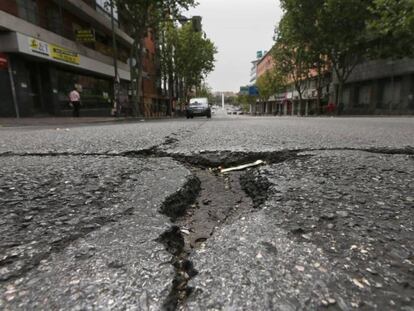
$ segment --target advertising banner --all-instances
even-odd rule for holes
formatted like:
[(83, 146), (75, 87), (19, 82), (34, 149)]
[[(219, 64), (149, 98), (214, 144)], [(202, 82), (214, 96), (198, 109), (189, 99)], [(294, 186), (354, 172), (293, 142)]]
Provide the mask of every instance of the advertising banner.
[(242, 95), (249, 95), (249, 87), (247, 86), (242, 86), (244, 87), (240, 87), (240, 91), (239, 94)]
[(62, 47), (44, 42), (35, 38), (28, 38), (29, 48), (31, 51), (58, 60), (68, 63), (79, 65), (80, 63), (80, 55), (77, 53)]
[(37, 53), (48, 56), (50, 55), (49, 52), (49, 44), (43, 41), (33, 38), (29, 38), (29, 46), (30, 50), (36, 53)]
[(95, 33), (94, 29), (77, 29), (79, 30), (75, 30), (75, 33), (76, 41), (81, 42), (89, 43), (90, 42), (95, 42)]
[(249, 95), (253, 96), (257, 96), (259, 95), (258, 88), (255, 86), (250, 86), (249, 89)]
[(54, 45), (50, 44), (49, 46), (50, 50), (50, 56), (55, 59), (74, 64), (80, 64), (80, 58), (79, 54), (76, 53), (67, 49)]

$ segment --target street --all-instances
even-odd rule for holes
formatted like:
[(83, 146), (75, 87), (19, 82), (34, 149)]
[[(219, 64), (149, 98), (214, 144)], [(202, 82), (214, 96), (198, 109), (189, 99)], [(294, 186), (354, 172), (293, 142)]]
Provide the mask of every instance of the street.
[[(61, 126), (45, 125), (12, 128), (0, 127), (0, 310), (345, 310), (414, 310), (414, 119), (410, 117), (260, 117), (229, 115), (220, 110), (211, 118), (178, 119)], [(252, 163), (258, 160), (266, 161), (263, 165), (222, 174), (219, 169)]]

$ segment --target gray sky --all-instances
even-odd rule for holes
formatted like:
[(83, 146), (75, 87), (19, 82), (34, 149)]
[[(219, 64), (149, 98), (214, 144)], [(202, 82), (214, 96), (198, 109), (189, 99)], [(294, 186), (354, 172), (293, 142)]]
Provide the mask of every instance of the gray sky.
[(280, 19), (282, 14), (278, 0), (197, 0), (200, 4), (195, 8), (186, 13), (187, 16), (200, 15), (203, 17), (203, 29), (209, 38), (214, 42), (218, 49), (217, 59), (215, 71), (210, 74), (207, 79), (207, 83), (212, 87), (214, 91), (238, 91), (240, 86), (248, 84), (250, 79), (251, 61), (255, 59), (257, 50), (268, 50), (272, 45), (272, 39), (274, 28), (277, 23)]

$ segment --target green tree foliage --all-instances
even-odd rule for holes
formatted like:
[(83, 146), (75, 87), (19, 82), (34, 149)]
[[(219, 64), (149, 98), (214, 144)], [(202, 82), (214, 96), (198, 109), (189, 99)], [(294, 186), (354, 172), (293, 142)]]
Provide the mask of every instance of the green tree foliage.
[(371, 17), (369, 6), (372, 1), (368, 0), (363, 1), (359, 0), (325, 0), (317, 18), (318, 26), (322, 30), (317, 34), (321, 36), (321, 42), (323, 42), (322, 52), (326, 55), (331, 63), (338, 81), (338, 90), (337, 95), (341, 96), (344, 84), (349, 77), (356, 65), (362, 61), (366, 55), (369, 44), (366, 37), (366, 26)]
[(248, 112), (250, 107), (249, 107), (250, 105), (255, 103), (257, 98), (256, 96), (248, 95), (243, 95), (239, 94), (237, 98), (237, 101), (241, 107), (242, 107), (243, 111)]
[(177, 32), (175, 47), (175, 61), (177, 73), (182, 80), (184, 88), (184, 96), (187, 97), (189, 93), (194, 87), (196, 88), (200, 87), (206, 76), (214, 69), (215, 57), (217, 50), (213, 43), (200, 32), (195, 31), (191, 23), (183, 25)]
[(281, 4), (282, 8), (285, 12), (285, 16), (289, 21), (289, 27), (290, 35), (297, 45), (300, 45), (306, 48), (306, 58), (309, 68), (314, 70), (317, 74), (315, 78), (317, 94), (317, 99), (318, 107), (321, 106), (322, 89), (324, 81), (324, 76), (329, 69), (324, 42), (323, 30), (320, 26), (318, 18), (324, 5), (325, 0), (281, 0)]
[(413, 57), (414, 53), (414, 0), (374, 0), (370, 8), (373, 18), (368, 24), (369, 38), (373, 44), (370, 51), (372, 57)]
[(309, 77), (311, 66), (311, 55), (310, 50), (306, 45), (301, 42), (300, 38), (296, 34), (291, 14), (285, 14), (280, 23), (277, 35), (276, 43), (272, 50), (272, 55), (276, 64), (275, 69), (285, 78), (288, 83), (291, 82), (298, 94), (299, 100), (299, 104), (302, 105), (303, 99), (303, 94), (306, 87), (306, 81)]
[(264, 100), (264, 101), (268, 100), (270, 96), (274, 95), (284, 89), (286, 84), (283, 75), (276, 69), (272, 70), (267, 71), (257, 79), (256, 85), (258, 89), (260, 99)]
[(367, 55), (368, 45), (366, 34), (367, 23), (371, 18), (372, 14), (369, 8), (373, 0), (317, 0), (313, 1), (299, 0), (282, 0), (282, 6), (286, 12), (279, 27), (279, 37), (287, 37), (291, 40), (283, 40), (284, 47), (290, 51), (293, 43), (294, 50), (305, 56), (309, 69), (316, 69), (320, 74), (326, 66), (326, 62), (331, 65), (338, 82), (338, 95), (342, 92), (343, 86), (358, 63)]
[(137, 67), (131, 66), (131, 73), (133, 94), (137, 94), (134, 98), (133, 102), (134, 112), (135, 115), (139, 114), (139, 99), (142, 94), (142, 84), (143, 64), (145, 52), (145, 38), (150, 29), (155, 29), (161, 21), (172, 15), (174, 16), (178, 14), (180, 10), (188, 8), (195, 5), (195, 0), (113, 0), (113, 4), (117, 6), (120, 14), (126, 21), (128, 25), (128, 33), (134, 40), (131, 52), (131, 58), (135, 58), (137, 61)]
[(211, 87), (206, 83), (201, 83), (201, 84), (196, 90), (196, 97), (207, 97), (209, 101), (210, 105), (211, 104), (216, 100), (214, 100), (214, 96)]

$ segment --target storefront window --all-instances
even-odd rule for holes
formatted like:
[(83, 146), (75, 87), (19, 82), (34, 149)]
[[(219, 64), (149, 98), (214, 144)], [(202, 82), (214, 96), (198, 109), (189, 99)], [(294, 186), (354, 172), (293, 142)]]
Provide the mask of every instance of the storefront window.
[(112, 97), (112, 85), (111, 80), (108, 80), (91, 76), (82, 75), (65, 71), (58, 71), (58, 93), (62, 110), (69, 109), (68, 100), (68, 94), (74, 87), (76, 83), (82, 87), (81, 95), (82, 109), (110, 109), (112, 105), (111, 99)]

